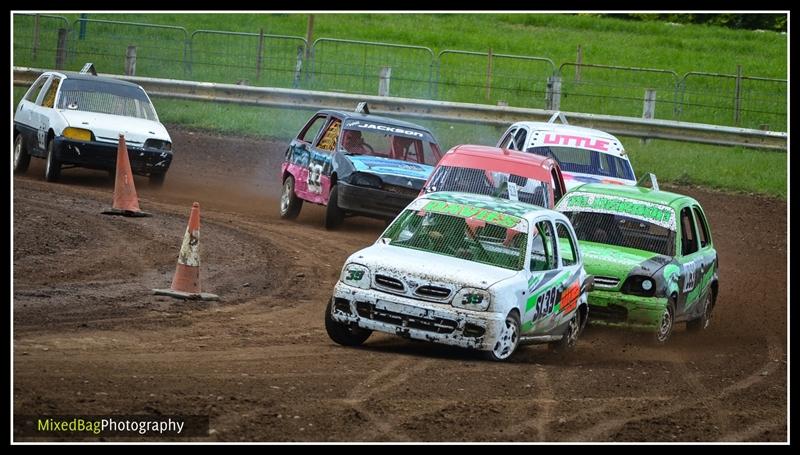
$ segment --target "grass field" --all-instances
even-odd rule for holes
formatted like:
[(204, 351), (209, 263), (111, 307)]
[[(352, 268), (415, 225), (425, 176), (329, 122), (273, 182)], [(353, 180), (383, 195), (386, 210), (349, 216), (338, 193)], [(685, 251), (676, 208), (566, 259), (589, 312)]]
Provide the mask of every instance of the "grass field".
[[(627, 21), (583, 15), (537, 14), (315, 14), (314, 37), (376, 41), (430, 47), (434, 53), (450, 49), (548, 57), (557, 64), (575, 61), (577, 45), (582, 45), (584, 63), (669, 69), (681, 74), (690, 71), (733, 74), (739, 64), (747, 75), (787, 79), (787, 36), (775, 32), (739, 31), (719, 27)], [(172, 46), (176, 31), (149, 29), (147, 34), (136, 28), (90, 22), (84, 41), (77, 44), (81, 60), (68, 61), (69, 69), (78, 69), (85, 61), (94, 61), (102, 72), (122, 72), (124, 49), (130, 41), (140, 46), (137, 75), (289, 87), (293, 85), (295, 41), (282, 42), (265, 54), (260, 80), (255, 75), (257, 37), (198, 34), (194, 41), (191, 71), (184, 65), (183, 44)], [(300, 88), (375, 93), (378, 77), (366, 78), (362, 73), (387, 62), (393, 65), (392, 95), (407, 93), (418, 97), (492, 103), (502, 100), (513, 106), (543, 107), (542, 62), (515, 65), (495, 61), (492, 91), (488, 93), (483, 83), (486, 76), (486, 59), (453, 54), (447, 70), (439, 69), (437, 97), (430, 95), (431, 87), (418, 81), (429, 74), (430, 68), (419, 68), (417, 73), (402, 72), (414, 58), (409, 52), (349, 54), (352, 50), (331, 41), (327, 55), (339, 56), (335, 62), (317, 55), (317, 79), (300, 78)], [(624, 139), (637, 173), (654, 171), (661, 180), (787, 197), (787, 153), (654, 140), (645, 145), (637, 139)], [(308, 112), (155, 99), (161, 121), (228, 133), (289, 138), (307, 118)], [(266, 33), (280, 35), (305, 36), (308, 14), (89, 14), (89, 18), (181, 26), (191, 32), (203, 29)], [(562, 97), (561, 110), (639, 116), (642, 106), (640, 91), (624, 87), (585, 84), (587, 79), (604, 80), (584, 66), (582, 86), (571, 77), (564, 77), (564, 91), (573, 91)], [(771, 129), (785, 128), (786, 87), (767, 86), (768, 95), (749, 85), (743, 86), (743, 126), (770, 125)], [(681, 120), (723, 124), (732, 123), (729, 99), (716, 106), (715, 90), (731, 91), (729, 79), (719, 88), (697, 78), (698, 83), (684, 95), (696, 107), (683, 110)], [(427, 122), (445, 147), (467, 142), (494, 144), (501, 132), (493, 127)], [(43, 50), (55, 35), (41, 35), (42, 49), (35, 58), (24, 47), (30, 40), (31, 18), (15, 18), (15, 65), (52, 66), (53, 53)], [(648, 80), (659, 87), (656, 118), (672, 118), (674, 98), (666, 88), (670, 80), (653, 76)], [(361, 58), (371, 60), (371, 67), (350, 73), (348, 65)], [(580, 96), (588, 91), (604, 92), (605, 97)], [(71, 24), (79, 15), (65, 14)], [(630, 79), (621, 81), (633, 85), (642, 81)], [(148, 57), (147, 48), (159, 52)], [(15, 98), (19, 99), (21, 90), (15, 88)]]
[[(313, 60), (305, 59), (296, 75), (299, 39), (269, 38), (260, 46), (257, 33), (305, 37), (308, 14), (89, 14), (90, 20), (114, 20), (183, 27), (187, 31), (96, 22), (88, 23), (82, 40), (75, 32), (69, 37), (70, 67), (77, 69), (86, 61), (92, 61), (105, 72), (120, 73), (124, 71), (124, 56), (128, 45), (137, 45), (137, 75), (259, 85), (377, 94), (381, 67), (392, 67), (391, 94), (396, 96), (494, 104), (502, 101), (512, 106), (546, 108), (546, 83), (554, 68), (547, 61), (503, 57), (499, 54), (550, 58), (556, 67), (576, 60), (577, 46), (582, 46), (583, 63), (670, 70), (678, 74), (583, 67), (580, 76), (573, 65), (562, 68), (561, 110), (640, 117), (645, 88), (656, 89), (657, 118), (719, 124), (734, 124), (735, 82), (730, 78), (695, 75), (678, 84), (688, 71), (733, 74), (740, 64), (744, 75), (787, 79), (787, 37), (777, 32), (736, 31), (720, 27), (627, 21), (577, 14), (315, 14), (313, 40), (320, 37), (423, 46), (431, 50), (349, 44), (332, 41), (316, 43)], [(787, 83), (745, 80), (740, 91), (740, 126), (785, 130)], [(33, 17), (15, 16), (15, 65), (53, 67), (56, 29), (65, 25), (52, 18), (42, 19), (39, 53), (32, 55)], [(194, 32), (205, 29), (251, 33), (247, 36)], [(444, 49), (493, 53), (493, 57), (451, 52), (438, 56)], [(72, 29), (78, 32), (77, 14), (65, 14)]]

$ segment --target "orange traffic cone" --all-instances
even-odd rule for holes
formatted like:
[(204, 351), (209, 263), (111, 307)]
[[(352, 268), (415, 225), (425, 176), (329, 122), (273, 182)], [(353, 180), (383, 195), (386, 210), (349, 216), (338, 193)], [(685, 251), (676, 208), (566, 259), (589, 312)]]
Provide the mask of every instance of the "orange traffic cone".
[(127, 149), (123, 133), (120, 134), (117, 154), (115, 186), (113, 197), (112, 209), (102, 212), (104, 214), (137, 217), (149, 216), (149, 214), (140, 210), (138, 202), (138, 197), (136, 192)]
[(199, 203), (194, 201), (188, 224), (179, 255), (175, 274), (170, 289), (153, 289), (155, 295), (163, 295), (185, 299), (218, 300), (217, 294), (201, 293), (199, 267), (200, 263), (199, 248), (199, 234), (200, 222)]

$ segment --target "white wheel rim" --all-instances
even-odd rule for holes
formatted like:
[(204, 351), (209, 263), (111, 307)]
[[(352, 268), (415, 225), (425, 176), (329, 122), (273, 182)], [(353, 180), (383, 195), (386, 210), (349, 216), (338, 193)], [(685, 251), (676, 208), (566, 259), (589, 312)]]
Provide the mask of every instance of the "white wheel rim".
[(573, 346), (577, 342), (578, 334), (578, 316), (576, 315), (570, 322), (568, 328), (569, 332), (567, 335), (568, 337), (567, 346)]
[(505, 326), (497, 340), (494, 347), (493, 352), (496, 357), (500, 359), (504, 359), (510, 356), (513, 352), (518, 340), (518, 337), (516, 325), (508, 318), (505, 322)]
[(21, 155), (21, 140), (18, 138), (15, 145), (14, 152), (14, 164), (15, 168), (18, 166)]
[(46, 162), (46, 174), (50, 174), (51, 163), (52, 157), (52, 151), (49, 153), (48, 154)]
[(664, 341), (667, 337), (670, 332), (672, 324), (672, 320), (670, 316), (669, 309), (665, 309), (664, 311), (659, 329), (658, 338), (659, 341)]
[(283, 190), (281, 198), (281, 212), (284, 213), (288, 212), (289, 203), (292, 191), (290, 182), (288, 178), (284, 184)]

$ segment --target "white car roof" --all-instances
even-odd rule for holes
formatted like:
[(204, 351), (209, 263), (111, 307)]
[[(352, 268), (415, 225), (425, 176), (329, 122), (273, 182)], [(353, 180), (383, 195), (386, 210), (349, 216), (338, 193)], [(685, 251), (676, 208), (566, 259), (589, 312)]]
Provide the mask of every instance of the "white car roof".
[[(577, 126), (559, 123), (543, 122), (524, 121), (514, 123), (509, 129), (523, 126), (532, 131), (549, 132), (560, 134), (568, 134), (586, 136), (602, 139), (609, 141), (611, 145), (607, 151), (597, 150), (602, 153), (608, 153), (626, 159), (626, 153), (622, 144), (616, 137), (604, 131), (591, 128)], [(529, 137), (528, 142), (532, 142)]]

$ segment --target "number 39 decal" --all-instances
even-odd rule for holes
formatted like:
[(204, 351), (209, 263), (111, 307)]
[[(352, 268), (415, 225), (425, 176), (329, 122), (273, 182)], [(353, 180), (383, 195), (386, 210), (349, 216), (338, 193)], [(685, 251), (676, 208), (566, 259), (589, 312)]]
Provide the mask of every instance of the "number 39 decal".
[(539, 295), (537, 299), (534, 314), (532, 320), (533, 322), (551, 313), (558, 299), (558, 291), (556, 287), (553, 287)]

